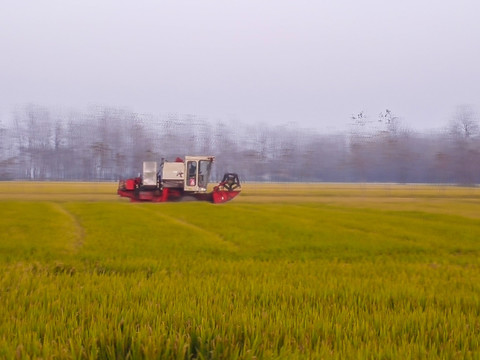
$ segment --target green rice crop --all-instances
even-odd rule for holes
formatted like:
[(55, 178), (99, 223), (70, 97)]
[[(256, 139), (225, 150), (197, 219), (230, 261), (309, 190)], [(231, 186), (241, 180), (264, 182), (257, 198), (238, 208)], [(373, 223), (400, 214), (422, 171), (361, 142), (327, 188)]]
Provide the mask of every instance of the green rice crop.
[(358, 359), (422, 358), (480, 359), (480, 192), (475, 188), (414, 186), (313, 184), (275, 185), (247, 184), (239, 197), (226, 204), (216, 205), (200, 202), (154, 204), (129, 202), (115, 196), (115, 184), (0, 183), (0, 358), (13, 359), (53, 358), (68, 359)]

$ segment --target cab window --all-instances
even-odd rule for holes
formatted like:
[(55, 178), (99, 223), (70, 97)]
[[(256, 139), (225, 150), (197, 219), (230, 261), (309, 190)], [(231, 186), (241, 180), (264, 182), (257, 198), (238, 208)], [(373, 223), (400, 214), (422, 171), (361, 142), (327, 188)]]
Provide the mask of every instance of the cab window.
[(199, 166), (198, 181), (199, 187), (204, 188), (206, 188), (208, 184), (210, 170), (211, 168), (211, 161), (201, 160), (200, 159)]
[(195, 161), (188, 161), (187, 164), (187, 185), (190, 186), (195, 186), (196, 184), (196, 176), (197, 162)]

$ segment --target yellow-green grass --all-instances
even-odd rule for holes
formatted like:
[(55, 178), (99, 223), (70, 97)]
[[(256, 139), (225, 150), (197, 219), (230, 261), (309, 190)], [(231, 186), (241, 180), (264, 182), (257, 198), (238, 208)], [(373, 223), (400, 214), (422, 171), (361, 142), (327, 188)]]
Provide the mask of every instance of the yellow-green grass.
[(41, 201), (45, 200), (50, 201), (67, 201), (71, 200), (86, 201), (113, 201), (117, 200), (116, 190), (117, 188), (117, 183), (111, 182), (27, 182), (0, 182), (0, 200), (12, 199), (13, 200)]
[(382, 185), (295, 184), (291, 185), (246, 184), (241, 195), (228, 204), (190, 203), (138, 204), (116, 197), (114, 183), (0, 183), (0, 358), (157, 358), (178, 359), (201, 358), (230, 359), (277, 358), (480, 358), (480, 194), (477, 188)]

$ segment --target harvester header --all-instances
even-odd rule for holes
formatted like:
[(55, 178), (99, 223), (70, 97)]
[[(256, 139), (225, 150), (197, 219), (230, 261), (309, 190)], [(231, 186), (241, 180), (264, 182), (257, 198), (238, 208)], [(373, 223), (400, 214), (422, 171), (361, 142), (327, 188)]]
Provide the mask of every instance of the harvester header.
[(212, 166), (214, 160), (214, 156), (185, 156), (185, 159), (178, 158), (172, 162), (164, 160), (159, 164), (153, 161), (147, 161), (143, 162), (143, 176), (124, 180), (120, 180), (117, 192), (119, 196), (130, 198), (130, 200), (136, 202), (140, 201), (155, 202), (196, 200), (218, 203), (226, 202), (237, 196), (241, 190), (241, 186), (237, 173), (225, 173), (224, 177), (218, 185), (214, 186), (212, 192), (207, 192), (208, 184)]

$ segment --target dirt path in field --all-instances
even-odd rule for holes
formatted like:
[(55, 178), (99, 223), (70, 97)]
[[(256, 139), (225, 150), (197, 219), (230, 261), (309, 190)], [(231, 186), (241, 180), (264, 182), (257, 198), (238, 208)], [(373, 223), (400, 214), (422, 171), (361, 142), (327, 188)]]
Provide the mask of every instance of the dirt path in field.
[(68, 217), (71, 221), (74, 228), (74, 232), (75, 238), (73, 245), (75, 250), (78, 250), (83, 245), (85, 236), (85, 231), (78, 218), (78, 217), (69, 211), (59, 203), (51, 203), (54, 208), (59, 212), (63, 214)]

